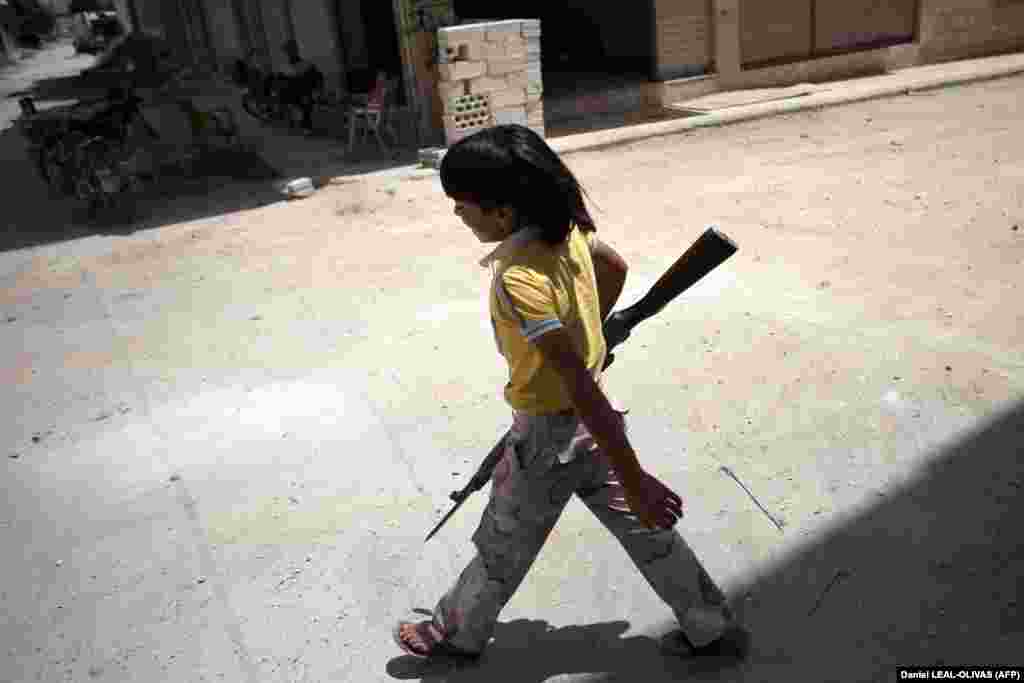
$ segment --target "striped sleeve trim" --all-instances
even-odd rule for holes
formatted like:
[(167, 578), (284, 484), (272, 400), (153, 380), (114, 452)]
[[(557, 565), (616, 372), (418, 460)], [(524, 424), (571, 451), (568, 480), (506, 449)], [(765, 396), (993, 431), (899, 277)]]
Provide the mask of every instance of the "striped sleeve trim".
[(541, 320), (526, 320), (513, 305), (500, 276), (497, 279), (497, 293), (501, 302), (515, 317), (519, 324), (520, 329), (527, 341), (533, 341), (543, 334), (563, 327), (562, 322), (556, 318)]
[(563, 326), (560, 320), (556, 319), (549, 319), (547, 320), (522, 322), (521, 329), (527, 341), (533, 341), (542, 335), (553, 330), (562, 328)]

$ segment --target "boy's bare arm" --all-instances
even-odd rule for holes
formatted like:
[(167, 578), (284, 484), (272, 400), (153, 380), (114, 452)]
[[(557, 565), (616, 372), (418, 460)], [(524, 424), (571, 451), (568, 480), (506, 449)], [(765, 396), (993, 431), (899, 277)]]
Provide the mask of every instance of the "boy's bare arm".
[(576, 351), (571, 338), (563, 328), (542, 334), (534, 341), (547, 361), (557, 369), (567, 389), (576, 412), (605, 455), (610, 458), (617, 473), (630, 509), (649, 527), (671, 528), (681, 514), (681, 503), (678, 496), (644, 471), (628, 441), (622, 422)]
[(607, 319), (621, 295), (628, 269), (626, 262), (616, 251), (603, 241), (595, 239), (594, 246), (591, 251), (597, 281), (602, 321)]
[(620, 419), (580, 358), (568, 333), (563, 328), (540, 335), (534, 342), (543, 355), (558, 371), (569, 393), (575, 409), (591, 434), (605, 453), (609, 455), (624, 480), (637, 477), (641, 469), (638, 461), (628, 441)]

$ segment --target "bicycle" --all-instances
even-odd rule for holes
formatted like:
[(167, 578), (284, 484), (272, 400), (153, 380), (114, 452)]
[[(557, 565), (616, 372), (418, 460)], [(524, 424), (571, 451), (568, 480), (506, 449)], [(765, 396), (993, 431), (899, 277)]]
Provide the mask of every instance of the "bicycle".
[(138, 176), (130, 170), (131, 158), (125, 158), (124, 149), (114, 144), (108, 139), (96, 136), (82, 142), (75, 150), (78, 173), (75, 180), (75, 197), (88, 203), (89, 216), (94, 217), (102, 210), (112, 210), (119, 206), (121, 196), (141, 189), (142, 183)]
[[(295, 113), (301, 113), (302, 108), (296, 98), (286, 97), (295, 82), (292, 78), (277, 74), (268, 74), (256, 69), (250, 68), (247, 75), (249, 84), (242, 96), (242, 106), (247, 113), (264, 123), (271, 124), (286, 124), (290, 129), (297, 126)], [(307, 75), (302, 76), (308, 89), (306, 96), (310, 98), (308, 105), (314, 108), (325, 105), (327, 101), (324, 94), (324, 76), (315, 66)]]
[[(123, 89), (113, 88), (105, 98), (78, 103), (66, 109), (40, 114), (30, 98), (23, 98), (21, 105), (23, 113), (22, 131), (30, 141), (29, 155), (42, 179), (54, 191), (63, 194), (82, 194), (82, 176), (91, 171), (85, 164), (86, 155), (96, 151), (97, 140), (102, 140), (123, 152), (126, 147), (129, 130), (136, 120), (140, 121), (151, 138), (158, 139), (159, 135), (143, 116), (139, 106), (143, 100)], [(100, 109), (82, 117), (74, 115), (91, 106)]]

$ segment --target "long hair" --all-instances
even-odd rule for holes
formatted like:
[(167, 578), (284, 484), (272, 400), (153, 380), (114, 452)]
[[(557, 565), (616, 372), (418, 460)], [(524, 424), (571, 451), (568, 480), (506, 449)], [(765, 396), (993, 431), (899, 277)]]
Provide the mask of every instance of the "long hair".
[(583, 231), (595, 231), (596, 226), (585, 205), (581, 185), (560, 158), (536, 132), (521, 125), (509, 124), (487, 128), (452, 145), (443, 158), (440, 171), (442, 186), (449, 197), (476, 203), (487, 211), (508, 205), (516, 210), (520, 227), (535, 226), (541, 228), (543, 241), (554, 246), (564, 241), (575, 222)]

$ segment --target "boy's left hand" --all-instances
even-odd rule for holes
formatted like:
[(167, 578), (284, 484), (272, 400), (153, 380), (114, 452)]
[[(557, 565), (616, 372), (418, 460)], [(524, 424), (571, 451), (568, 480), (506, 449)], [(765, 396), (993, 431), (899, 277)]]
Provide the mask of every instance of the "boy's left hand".
[(671, 529), (683, 515), (683, 506), (681, 498), (668, 487), (647, 472), (641, 471), (636, 480), (632, 482), (621, 481), (627, 511), (635, 514), (649, 529)]

